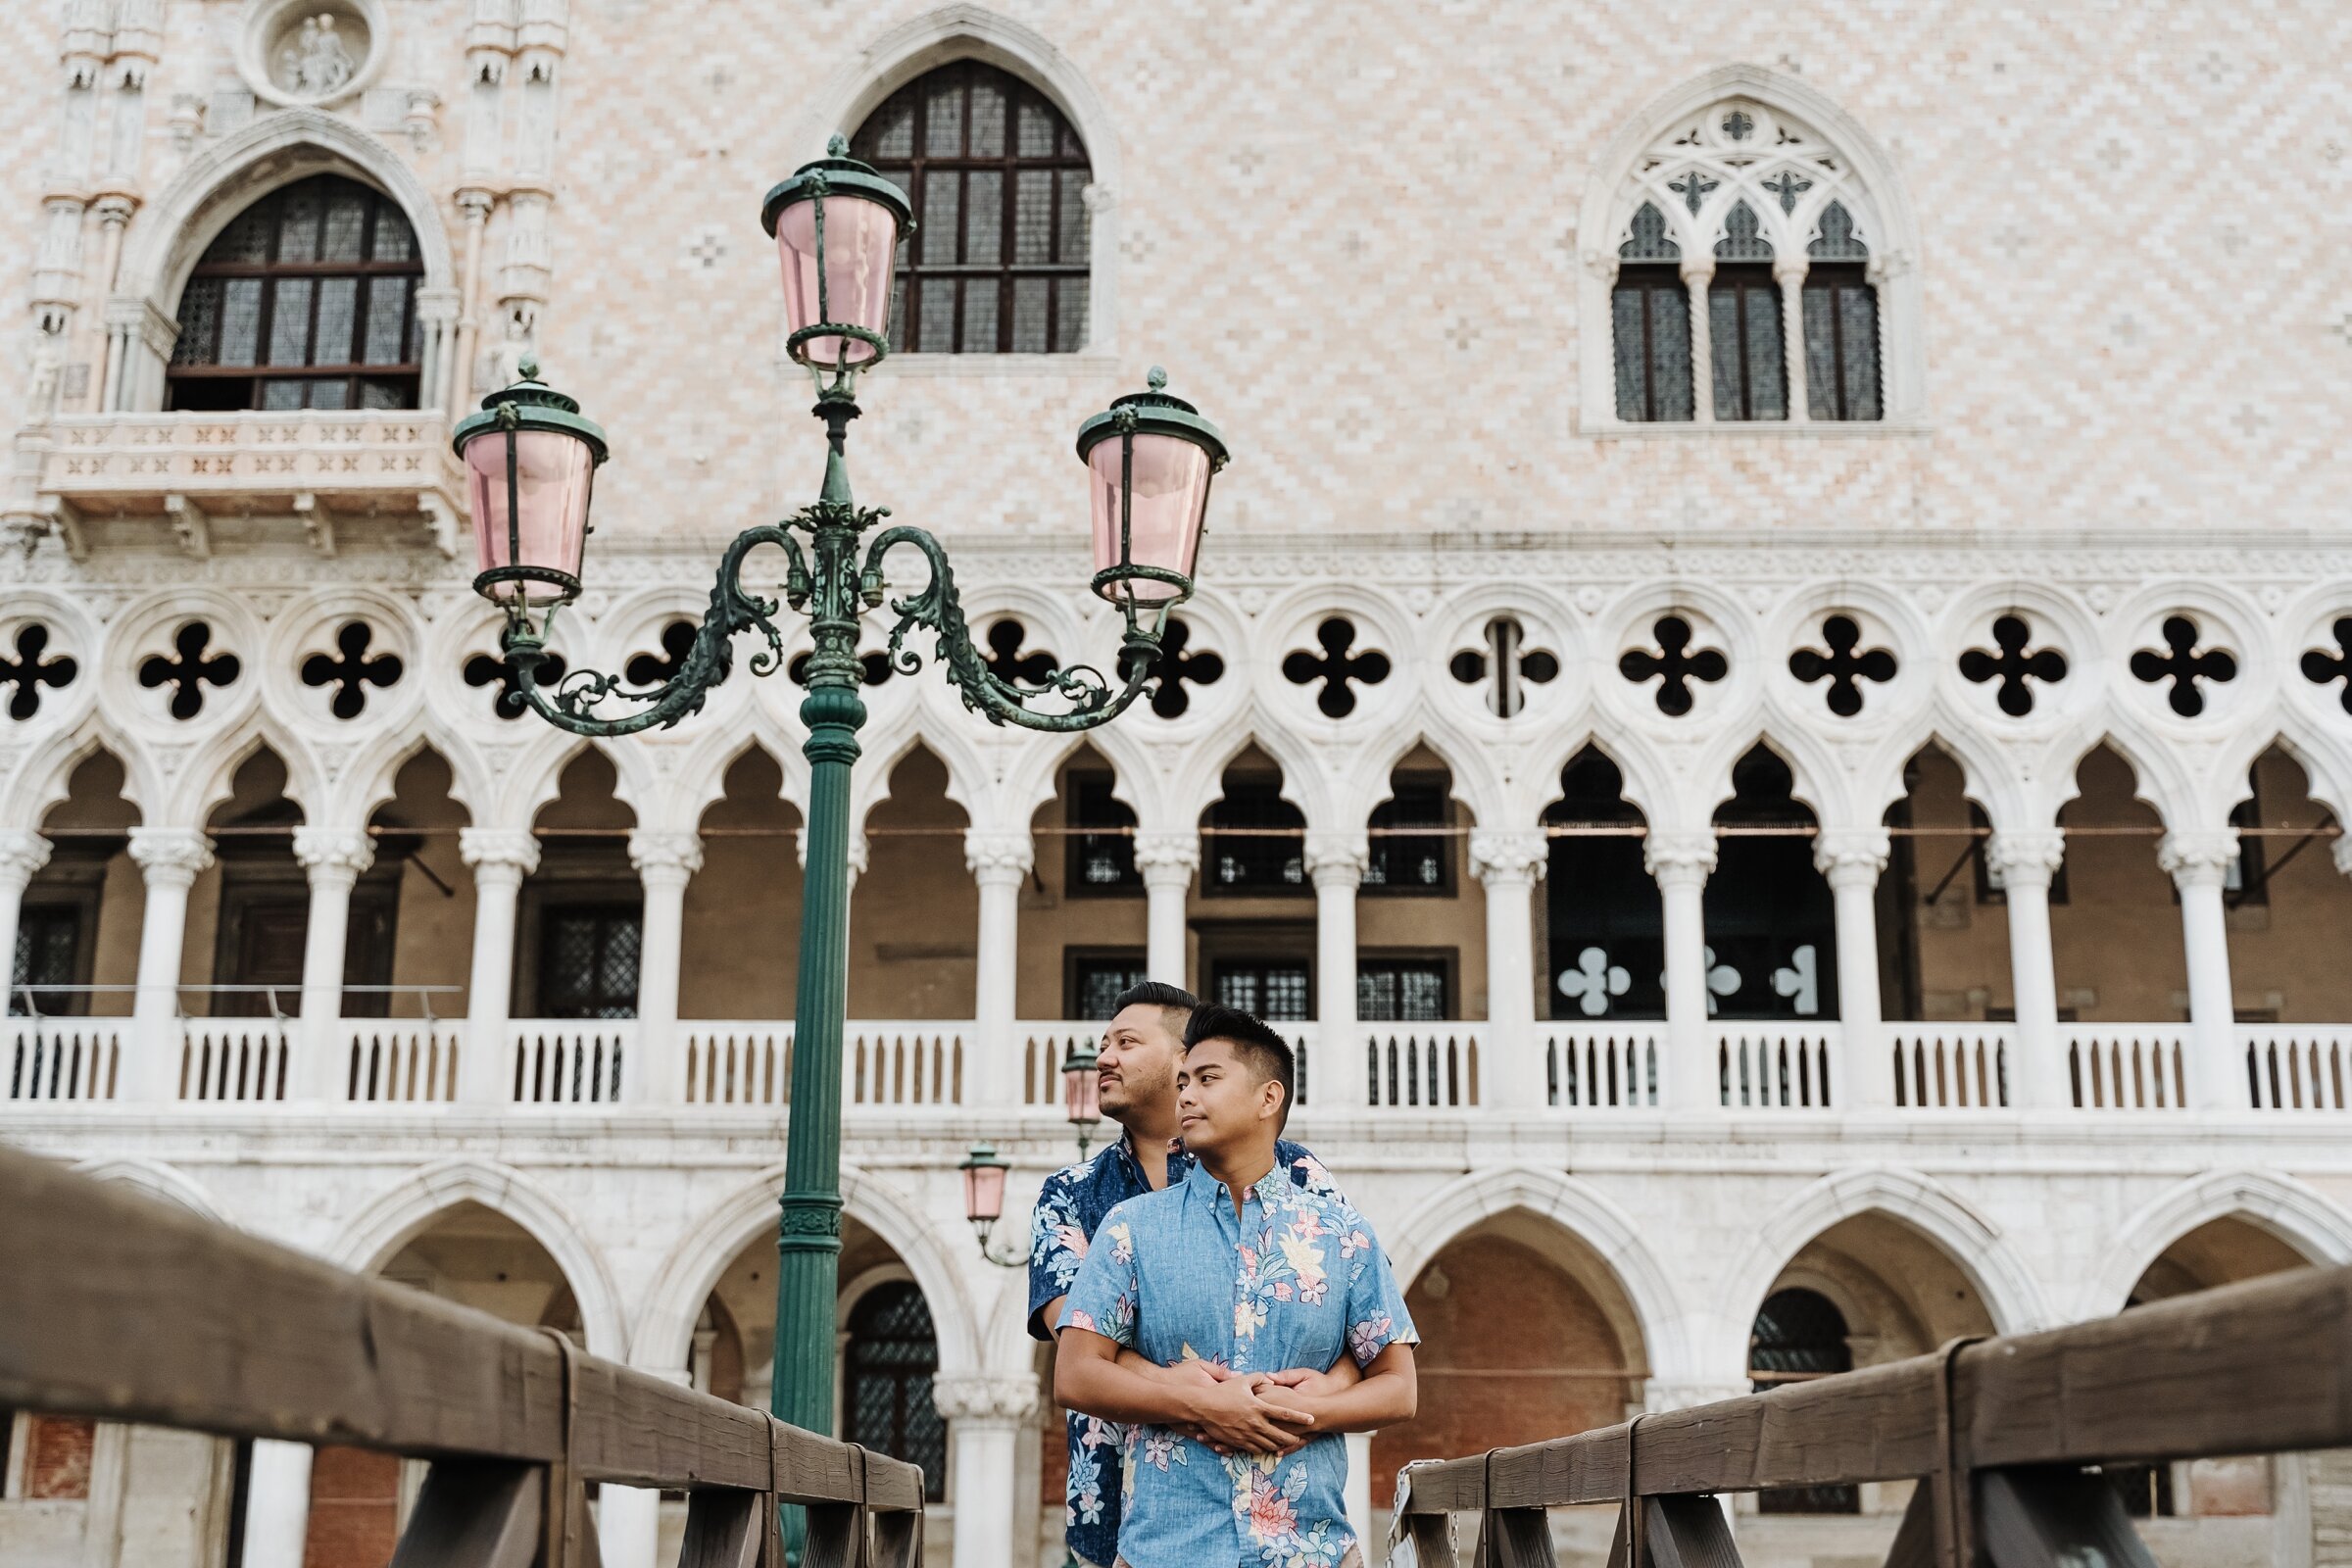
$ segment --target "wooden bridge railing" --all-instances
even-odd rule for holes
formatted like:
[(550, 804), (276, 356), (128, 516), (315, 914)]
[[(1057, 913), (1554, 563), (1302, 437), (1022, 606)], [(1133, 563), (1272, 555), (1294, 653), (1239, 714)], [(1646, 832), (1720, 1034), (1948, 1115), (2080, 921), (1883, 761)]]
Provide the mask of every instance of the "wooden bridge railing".
[(1715, 1493), (1921, 1478), (1886, 1559), (1891, 1568), (2156, 1568), (2111, 1484), (2084, 1466), (2352, 1446), (2352, 1267), (2295, 1272), (2190, 1296), (2053, 1331), (1955, 1343), (1933, 1354), (1483, 1455), (1409, 1465), (1401, 1476), (1398, 1527), (1422, 1568), (1450, 1568), (1449, 1513), (1478, 1512), (1477, 1568), (1555, 1568), (1546, 1508), (1611, 1502), (1621, 1505), (1610, 1568), (1739, 1568), (1740, 1556)]
[(400, 1568), (595, 1568), (600, 1558), (582, 1489), (591, 1481), (690, 1493), (681, 1568), (782, 1568), (775, 1522), (778, 1502), (808, 1505), (808, 1568), (915, 1568), (921, 1555), (923, 1480), (919, 1468), (796, 1429), (756, 1411), (580, 1351), (555, 1332), (528, 1330), (400, 1286), (346, 1272), (121, 1187), (76, 1175), (54, 1163), (0, 1147), (0, 1407), (158, 1425), (219, 1435), (356, 1446), (431, 1461), (392, 1563)]

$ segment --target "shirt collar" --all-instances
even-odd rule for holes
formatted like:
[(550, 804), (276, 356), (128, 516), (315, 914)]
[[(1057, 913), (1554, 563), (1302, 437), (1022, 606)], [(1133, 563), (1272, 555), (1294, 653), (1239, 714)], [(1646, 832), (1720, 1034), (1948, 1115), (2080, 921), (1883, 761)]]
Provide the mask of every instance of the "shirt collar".
[[(1152, 1190), (1136, 1155), (1132, 1133), (1122, 1127), (1121, 1135), (1113, 1147), (1135, 1188), (1144, 1191)], [(1165, 1156), (1169, 1185), (1183, 1178), (1198, 1166), (1189, 1153), (1180, 1150)]]
[[(1280, 1199), (1287, 1184), (1287, 1170), (1278, 1158), (1265, 1174), (1249, 1189), (1250, 1195), (1255, 1198), (1262, 1207), (1270, 1207)], [(1220, 1196), (1226, 1196), (1227, 1192), (1224, 1183), (1209, 1172), (1203, 1164), (1194, 1160), (1184, 1178), (1187, 1182), (1200, 1186)]]

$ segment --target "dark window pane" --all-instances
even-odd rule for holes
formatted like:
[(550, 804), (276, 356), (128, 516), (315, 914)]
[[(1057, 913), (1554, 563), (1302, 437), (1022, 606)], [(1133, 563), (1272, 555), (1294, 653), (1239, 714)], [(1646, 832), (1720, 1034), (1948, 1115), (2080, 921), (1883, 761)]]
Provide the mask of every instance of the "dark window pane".
[(276, 219), (275, 206), (266, 200), (236, 216), (208, 248), (203, 260), (214, 263), (260, 264), (270, 261), (270, 245)]
[(946, 352), (953, 348), (955, 341), (955, 312), (956, 284), (953, 277), (927, 277), (920, 280), (919, 337), (915, 346), (918, 352)]
[(1139, 956), (1128, 958), (1096, 958), (1075, 960), (1070, 1017), (1083, 1020), (1106, 1021), (1112, 1016), (1117, 999), (1127, 988), (1148, 978), (1148, 968), (1143, 958)]
[(369, 410), (395, 410), (415, 407), (416, 394), (414, 383), (407, 379), (368, 378), (361, 382), (361, 407)]
[(1843, 370), (1842, 387), (1844, 402), (1843, 416), (1850, 419), (1877, 419), (1882, 417), (1878, 331), (1875, 289), (1866, 283), (1857, 283), (1838, 290), (1838, 328)]
[(1282, 1021), (1302, 1020), (1309, 1016), (1307, 971), (1304, 965), (1272, 967), (1265, 971), (1265, 991), (1262, 1017), (1268, 1020)]
[(1098, 829), (1109, 831), (1077, 832), (1065, 840), (1072, 891), (1141, 887), (1141, 879), (1135, 863), (1132, 830), (1137, 821), (1133, 810), (1113, 793), (1114, 781), (1107, 776), (1074, 776), (1069, 782), (1068, 825), (1075, 830)]
[(1058, 116), (1039, 97), (1023, 92), (1019, 97), (1017, 122), (1018, 125), (1017, 154), (1023, 158), (1050, 158), (1055, 154)]
[(1719, 270), (1708, 293), (1714, 408), (1717, 419), (1732, 420), (1786, 417), (1777, 285), (1766, 270), (1728, 268)]
[(973, 81), (970, 89), (971, 124), (968, 157), (993, 159), (1004, 157), (1005, 144), (1006, 94), (1001, 81), (984, 77)]
[[(1204, 813), (1204, 892), (1296, 893), (1306, 887), (1302, 857), (1304, 819), (1296, 807), (1281, 797), (1278, 784), (1265, 780), (1229, 780), (1224, 797)], [(1241, 829), (1246, 831), (1221, 833), (1218, 829)]]
[(1801, 292), (1809, 414), (1816, 419), (1876, 419), (1882, 416), (1876, 293), (1858, 266), (1815, 266)]
[(287, 188), (281, 197), (276, 261), (282, 263), (318, 261), (318, 232), (325, 192), (313, 181), (303, 181)]
[(1672, 238), (1665, 218), (1655, 206), (1645, 203), (1635, 215), (1630, 223), (1628, 237), (1620, 246), (1620, 258), (1629, 261), (1679, 261), (1680, 255), (1679, 244)]
[(1760, 419), (1787, 418), (1783, 330), (1780, 319), (1778, 287), (1768, 280), (1761, 285), (1743, 288), (1742, 295), (1750, 417)]
[(311, 380), (307, 384), (307, 407), (316, 410), (341, 410), (347, 407), (350, 390), (350, 383), (343, 377)]
[(917, 237), (922, 263), (931, 265), (956, 263), (959, 230), (961, 175), (954, 171), (932, 170), (924, 175), (922, 222)]
[(217, 363), (217, 339), (221, 319), (224, 280), (218, 277), (192, 278), (182, 295), (179, 308), (180, 333), (174, 344), (171, 363), (174, 365), (207, 364)]
[(1083, 264), (1088, 258), (1088, 214), (1082, 193), (1092, 178), (1088, 172), (1064, 170), (1058, 172), (1058, 219), (1054, 261), (1064, 264)]
[(1643, 291), (1640, 286), (1620, 284), (1612, 292), (1612, 313), (1616, 407), (1618, 418), (1629, 421), (1650, 418), (1646, 404), (1646, 374)]
[(221, 335), (219, 363), (224, 366), (250, 366), (256, 363), (263, 286), (263, 280), (258, 278), (231, 278), (223, 280), (224, 290)]
[(1054, 336), (1051, 348), (1056, 352), (1072, 352), (1083, 348), (1086, 339), (1090, 284), (1084, 277), (1062, 277), (1055, 281), (1055, 306)]
[(362, 360), (368, 364), (404, 364), (404, 333), (410, 295), (414, 285), (413, 278), (379, 276), (369, 280), (368, 314)]
[(999, 323), (999, 283), (993, 276), (966, 280), (962, 285), (963, 321), (958, 343), (960, 352), (994, 352), (998, 346)]
[(311, 363), (308, 352), (315, 280), (308, 278), (280, 278), (273, 282), (268, 363), (273, 366), (298, 366)]
[(316, 349), (311, 364), (353, 364), (359, 278), (324, 278), (318, 284)]
[(307, 387), (300, 379), (280, 379), (269, 380), (263, 383), (261, 407), (268, 412), (300, 410), (305, 406)]
[(914, 108), (912, 100), (897, 96), (873, 117), (860, 131), (860, 156), (868, 161), (911, 158), (914, 151), (913, 127)]
[(1016, 277), (1014, 281), (1013, 318), (1010, 351), (1018, 353), (1041, 353), (1049, 350), (1048, 331), (1050, 304), (1050, 280), (1042, 277)]
[(413, 232), (405, 217), (393, 203), (379, 200), (376, 205), (376, 220), (370, 248), (371, 260), (388, 263), (416, 261), (418, 257)]
[(362, 249), (369, 209), (375, 204), (369, 195), (359, 187), (351, 186), (329, 193), (324, 204), (324, 220), (318, 258), (322, 262), (357, 262), (362, 260)]
[(1048, 171), (1025, 171), (1016, 173), (1015, 204), (1014, 260), (1017, 265), (1045, 264), (1053, 261), (1054, 172)]
[(895, 353), (906, 348), (907, 276), (903, 270), (893, 281), (889, 333), (890, 348)]
[(933, 80), (925, 107), (926, 119), (924, 152), (928, 157), (956, 157), (962, 151), (963, 133), (964, 90), (960, 74), (940, 74), (943, 78)]
[[(966, 264), (994, 267), (1002, 260), (1004, 174), (993, 171), (973, 171), (965, 176), (964, 242), (962, 259)], [(987, 346), (993, 350), (993, 341)]]

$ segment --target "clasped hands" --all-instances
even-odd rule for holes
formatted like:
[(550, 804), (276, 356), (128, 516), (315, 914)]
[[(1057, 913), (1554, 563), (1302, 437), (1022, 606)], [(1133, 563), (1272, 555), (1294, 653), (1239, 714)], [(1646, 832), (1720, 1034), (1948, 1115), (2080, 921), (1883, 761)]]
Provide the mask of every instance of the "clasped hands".
[(1170, 1424), (1175, 1430), (1221, 1454), (1290, 1454), (1303, 1446), (1319, 1422), (1316, 1406), (1322, 1396), (1339, 1391), (1342, 1381), (1308, 1367), (1269, 1372), (1239, 1372), (1208, 1360), (1191, 1359), (1160, 1369), (1160, 1375), (1188, 1387), (1192, 1396), (1186, 1402), (1191, 1419)]

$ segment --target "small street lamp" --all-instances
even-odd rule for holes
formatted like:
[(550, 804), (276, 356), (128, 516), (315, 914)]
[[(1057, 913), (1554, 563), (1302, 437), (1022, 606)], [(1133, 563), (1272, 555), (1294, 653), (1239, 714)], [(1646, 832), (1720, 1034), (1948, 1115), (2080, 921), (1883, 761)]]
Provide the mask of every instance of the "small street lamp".
[(1091, 1138), (1102, 1118), (1099, 1098), (1099, 1052), (1092, 1039), (1080, 1038), (1072, 1041), (1061, 1067), (1067, 1119), (1077, 1131), (1080, 1160), (1085, 1160)]
[[(1166, 393), (1164, 372), (1081, 424), (1076, 448), (1088, 470), (1095, 593), (1119, 609), (1124, 623), (1114, 684), (1089, 665), (1052, 671), (1034, 683), (998, 677), (973, 644), (944, 547), (921, 527), (877, 525), (888, 513), (854, 503), (844, 455), (858, 376), (885, 360), (895, 254), (914, 225), (906, 196), (834, 138), (827, 152), (766, 194), (761, 220), (778, 245), (793, 359), (810, 371), (829, 451), (819, 497), (782, 520), (748, 527), (722, 552), (708, 610), (675, 675), (657, 687), (629, 689), (619, 676), (574, 667), (549, 688), (538, 683), (557, 614), (581, 593), (594, 475), (610, 454), (604, 431), (524, 363), (520, 382), (491, 394), (454, 431), (477, 545), (476, 590), (507, 612), (504, 646), (523, 701), (546, 720), (569, 732), (606, 739), (681, 721), (733, 672), (736, 635), (759, 635), (748, 665), (760, 677), (784, 667), (781, 605), (808, 615), (812, 641), (802, 713), (810, 777), (790, 1128), (781, 1204), (773, 1408), (777, 1417), (814, 1432), (830, 1429), (839, 1217), (840, 1077), (846, 1004), (847, 874), (850, 781), (864, 718), (857, 646), (861, 616), (889, 597), (884, 557), (904, 545), (925, 558), (927, 581), (890, 601), (889, 658), (902, 673), (921, 667), (907, 633), (929, 630), (935, 658), (966, 703), (994, 722), (1054, 732), (1085, 731), (1118, 716), (1138, 699), (1153, 669), (1169, 609), (1190, 597), (1212, 477), (1229, 456), (1222, 435), (1189, 404)], [(744, 559), (761, 545), (783, 554), (781, 589), (774, 598), (745, 589)]]
[(991, 1144), (973, 1144), (959, 1167), (963, 1177), (966, 1214), (978, 1237), (982, 1256), (986, 1261), (1005, 1267), (1024, 1267), (1029, 1260), (1027, 1249), (1021, 1247), (1008, 1255), (1000, 1255), (989, 1249), (991, 1231), (1003, 1215), (1008, 1163), (999, 1156)]

